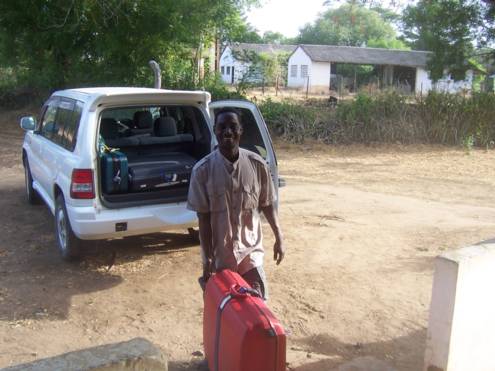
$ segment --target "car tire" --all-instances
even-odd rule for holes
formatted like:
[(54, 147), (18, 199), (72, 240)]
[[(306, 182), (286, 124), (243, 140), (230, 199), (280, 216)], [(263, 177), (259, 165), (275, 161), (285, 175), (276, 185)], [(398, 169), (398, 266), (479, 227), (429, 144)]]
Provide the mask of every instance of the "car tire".
[(74, 235), (66, 208), (64, 197), (61, 193), (56, 199), (55, 210), (55, 236), (59, 252), (63, 260), (68, 261), (74, 261), (80, 258), (82, 241)]
[(28, 159), (26, 157), (24, 160), (25, 186), (26, 198), (29, 204), (34, 205), (40, 204), (41, 202), (40, 196), (39, 196), (37, 192), (33, 187), (33, 181), (29, 165)]

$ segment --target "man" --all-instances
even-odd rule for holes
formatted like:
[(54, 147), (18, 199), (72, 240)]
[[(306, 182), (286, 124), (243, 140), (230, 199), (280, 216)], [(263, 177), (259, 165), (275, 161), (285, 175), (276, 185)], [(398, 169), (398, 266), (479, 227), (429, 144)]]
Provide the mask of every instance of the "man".
[(265, 274), (262, 266), (264, 253), (261, 228), (260, 211), (264, 214), (275, 236), (274, 257), (278, 265), (283, 260), (285, 252), (282, 234), (274, 204), (276, 197), (269, 169), (263, 158), (254, 153), (238, 147), (243, 130), (239, 114), (233, 109), (225, 108), (216, 113), (214, 131), (219, 147), (195, 165), (192, 174), (188, 198), (188, 208), (197, 212), (199, 223), (199, 231), (203, 262), (203, 280), (206, 281), (214, 271), (225, 269), (236, 271), (255, 289), (266, 299), (267, 289)]

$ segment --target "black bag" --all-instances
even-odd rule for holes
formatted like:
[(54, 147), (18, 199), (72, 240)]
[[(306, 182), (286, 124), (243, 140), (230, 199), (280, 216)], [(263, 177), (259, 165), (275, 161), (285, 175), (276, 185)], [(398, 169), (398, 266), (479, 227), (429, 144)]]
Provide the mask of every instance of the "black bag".
[(163, 155), (146, 157), (137, 159), (139, 162), (133, 162), (129, 164), (129, 190), (132, 192), (137, 192), (161, 190), (173, 188), (188, 188), (192, 170), (197, 160), (186, 154), (180, 153), (172, 153)]

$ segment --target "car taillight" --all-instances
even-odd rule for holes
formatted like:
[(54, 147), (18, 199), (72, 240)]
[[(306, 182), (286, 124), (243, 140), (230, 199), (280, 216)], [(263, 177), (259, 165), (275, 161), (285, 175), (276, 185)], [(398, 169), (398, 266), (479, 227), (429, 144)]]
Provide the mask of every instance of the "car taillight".
[(94, 190), (93, 173), (92, 169), (74, 169), (72, 173), (71, 184), (71, 189), (70, 194), (72, 198), (77, 199), (93, 199), (95, 196)]

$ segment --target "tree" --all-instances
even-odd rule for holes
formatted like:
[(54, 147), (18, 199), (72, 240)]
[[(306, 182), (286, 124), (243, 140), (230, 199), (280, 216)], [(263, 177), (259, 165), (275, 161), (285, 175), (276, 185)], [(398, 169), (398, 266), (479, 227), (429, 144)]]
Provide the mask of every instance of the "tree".
[(406, 8), (403, 15), (403, 33), (414, 49), (428, 50), (434, 53), (428, 64), (432, 79), (436, 81), (444, 76), (444, 71), (447, 70), (455, 80), (461, 80), (465, 78), (465, 73), (471, 67), (470, 60), (474, 53), (475, 43), (482, 45), (488, 41), (488, 33), (482, 32), (488, 24), (482, 18), (485, 10), (481, 1), (471, 0), (441, 0), (437, 1), (421, 0), (415, 5), (411, 5)]
[(101, 84), (106, 85), (137, 85), (150, 84), (152, 79), (147, 63), (151, 58), (160, 61), (164, 70), (175, 75), (167, 75), (170, 84), (181, 83), (183, 77), (191, 71), (202, 45), (208, 45), (214, 40), (220, 29), (229, 31), (229, 20), (255, 0), (107, 0), (103, 1), (85, 0), (74, 1), (56, 0), (31, 0), (20, 6), (17, 0), (1, 0), (0, 5), (0, 60), (4, 67), (12, 67), (22, 83), (30, 87), (54, 89), (73, 86)]
[(389, 18), (391, 17), (390, 12), (381, 12), (367, 8), (358, 1), (351, 1), (337, 8), (328, 10), (318, 17), (314, 24), (307, 24), (300, 31), (298, 38), (298, 43), (334, 45), (359, 46), (367, 46), (370, 42), (375, 46), (379, 45), (385, 47), (392, 45), (397, 48), (402, 48), (406, 46), (397, 40), (396, 33), (390, 23), (384, 19), (383, 13)]
[(287, 38), (282, 34), (278, 32), (268, 31), (267, 31), (263, 34), (262, 41), (263, 43), (272, 44), (290, 44), (290, 39)]

